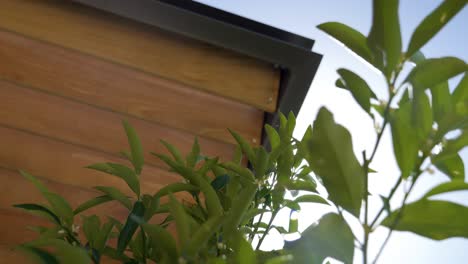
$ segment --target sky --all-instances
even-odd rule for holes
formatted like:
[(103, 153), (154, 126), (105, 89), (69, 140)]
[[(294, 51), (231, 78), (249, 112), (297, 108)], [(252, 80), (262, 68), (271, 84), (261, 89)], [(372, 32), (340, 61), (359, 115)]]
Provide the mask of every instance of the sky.
[[(346, 24), (367, 35), (370, 28), (372, 9), (372, 0), (329, 0), (325, 1), (309, 0), (291, 0), (287, 1), (271, 0), (198, 0), (203, 3), (294, 33), (316, 40), (313, 51), (324, 55), (323, 59), (297, 119), (296, 137), (300, 138), (308, 125), (312, 123), (320, 107), (325, 106), (333, 112), (336, 121), (346, 127), (352, 134), (355, 152), (359, 158), (362, 150), (370, 150), (375, 141), (374, 123), (360, 108), (347, 91), (336, 88), (334, 84), (338, 77), (336, 70), (340, 68), (348, 68), (359, 74), (367, 81), (379, 98), (385, 98), (386, 92), (382, 89), (383, 79), (367, 65), (353, 55), (341, 45), (316, 28), (321, 23), (335, 21)], [(468, 239), (453, 238), (442, 241), (434, 241), (406, 232), (395, 232), (378, 263), (453, 263), (468, 263)], [(456, 56), (468, 62), (468, 10), (466, 6), (430, 43), (422, 48), (423, 53), (428, 57)], [(394, 183), (399, 172), (393, 154), (390, 136), (387, 132), (371, 167), (379, 172), (371, 175), (369, 180), (371, 195), (371, 213), (381, 207), (377, 194), (387, 194)], [(400, 20), (403, 43), (403, 47), (407, 47), (412, 31), (428, 13), (442, 2), (441, 0), (400, 0)], [(437, 173), (424, 177), (417, 183), (410, 199), (415, 200), (433, 186), (447, 180), (447, 176)], [(300, 226), (302, 230), (315, 221), (327, 210), (323, 205), (305, 207), (299, 214)], [(370, 257), (375, 256), (378, 246), (388, 231), (380, 227), (371, 238)], [(459, 192), (455, 194), (440, 196), (439, 199), (446, 199), (468, 206), (468, 192)], [(268, 243), (269, 248), (278, 248), (282, 246), (281, 239), (276, 239), (273, 234)], [(465, 164), (465, 175), (467, 175), (468, 159), (468, 149), (466, 148), (460, 152)], [(360, 255), (356, 252), (355, 263), (361, 263)], [(452, 86), (456, 84), (460, 77), (450, 82)], [(285, 221), (288, 215), (284, 215), (279, 221)], [(397, 208), (395, 203), (392, 208)]]

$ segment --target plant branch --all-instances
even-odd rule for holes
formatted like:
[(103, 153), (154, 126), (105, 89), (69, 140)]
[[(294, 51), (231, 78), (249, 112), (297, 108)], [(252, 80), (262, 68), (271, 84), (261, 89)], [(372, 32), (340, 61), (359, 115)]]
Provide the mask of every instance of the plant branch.
[[(364, 239), (362, 247), (363, 255), (363, 264), (367, 264), (367, 257), (368, 247), (369, 237), (368, 216), (368, 194), (367, 196), (368, 190), (368, 180), (369, 166), (370, 160), (367, 160), (365, 151), (362, 152), (364, 163), (364, 168), (365, 172), (364, 179), (364, 184), (365, 190), (364, 201), (365, 205), (364, 210), (364, 222), (363, 226), (364, 232)], [(375, 146), (374, 150), (378, 149)], [(379, 145), (377, 141), (376, 146)]]
[(259, 250), (260, 247), (267, 234), (271, 228), (271, 226), (276, 216), (279, 211), (280, 210), (277, 210), (273, 212), (268, 224), (268, 225), (265, 231), (259, 241), (256, 247), (256, 250)]
[[(257, 233), (259, 226), (258, 224), (257, 224), (254, 229), (254, 231), (250, 234), (249, 239), (251, 242), (255, 236), (256, 232)], [(257, 223), (261, 223), (264, 215), (264, 211), (263, 211), (260, 216), (259, 221), (258, 219)], [(265, 210), (267, 205), (265, 204), (264, 204), (262, 209)]]
[(402, 216), (405, 208), (406, 202), (419, 176), (419, 174), (413, 181), (408, 191), (406, 192), (401, 205), (400, 210), (391, 226), (389, 228), (389, 232), (386, 237), (377, 254), (373, 262), (373, 264), (377, 263), (377, 261), (381, 255), (391, 236), (394, 230)]
[[(391, 190), (387, 198), (389, 200), (391, 199), (402, 182), (402, 178), (401, 175), (398, 179), (398, 180)], [(376, 223), (383, 212), (384, 212), (385, 208), (383, 205), (380, 210), (375, 217), (369, 226), (371, 230), (374, 228)]]

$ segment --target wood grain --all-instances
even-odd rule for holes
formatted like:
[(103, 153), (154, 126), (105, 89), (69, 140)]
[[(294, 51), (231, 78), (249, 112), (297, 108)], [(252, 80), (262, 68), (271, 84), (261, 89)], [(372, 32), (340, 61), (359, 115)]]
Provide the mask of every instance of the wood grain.
[[(190, 152), (195, 136), (191, 134), (113, 112), (104, 110), (38, 91), (25, 88), (0, 80), (0, 97), (3, 101), (0, 105), (0, 124), (10, 127), (30, 131), (42, 135), (116, 155), (121, 151), (129, 148), (125, 132), (122, 125), (122, 120), (128, 120), (136, 130), (142, 142), (144, 149), (146, 162), (165, 168), (160, 160), (149, 153), (151, 151), (158, 153), (163, 153), (167, 152), (159, 140), (164, 139), (177, 147), (185, 154)], [(233, 145), (201, 137), (199, 140), (203, 154), (211, 156), (219, 156), (223, 160), (230, 160), (234, 151)]]
[(185, 86), (134, 70), (111, 63), (103, 61), (65, 49), (57, 47), (0, 30), (0, 78), (11, 80), (23, 85), (33, 87), (44, 91), (117, 112), (123, 113), (166, 126), (183, 130), (196, 135), (232, 143), (234, 141), (227, 131), (227, 127), (237, 131), (246, 138), (255, 139), (258, 143), (261, 135), (263, 120), (263, 112), (252, 107), (190, 88)]
[(111, 61), (139, 69), (166, 78), (178, 81), (193, 87), (250, 104), (264, 110), (272, 112), (276, 110), (276, 105), (279, 86), (279, 73), (270, 65), (242, 55), (161, 31), (152, 27), (74, 4), (70, 4), (64, 1), (15, 0), (17, 1), (2, 1), (2, 7), (0, 11), (0, 24), (2, 28), (99, 57)]
[[(0, 166), (10, 169), (16, 170), (21, 169), (27, 171), (32, 174), (57, 182), (79, 187), (90, 188), (97, 186), (113, 186), (120, 189), (126, 193), (131, 195), (131, 191), (121, 179), (85, 168), (84, 167), (94, 163), (103, 162), (111, 162), (126, 163), (125, 161), (104, 153), (69, 144), (10, 128), (0, 126)], [(141, 188), (143, 193), (153, 193), (162, 187), (163, 185), (177, 181), (180, 181), (181, 177), (167, 171), (148, 165), (144, 167), (141, 177), (142, 184)]]

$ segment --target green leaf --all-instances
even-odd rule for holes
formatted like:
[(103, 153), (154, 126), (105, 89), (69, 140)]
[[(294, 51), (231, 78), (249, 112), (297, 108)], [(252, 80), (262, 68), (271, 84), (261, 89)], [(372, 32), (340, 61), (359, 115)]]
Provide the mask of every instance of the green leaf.
[(290, 131), (288, 123), (288, 119), (283, 113), (279, 112), (278, 114), (279, 114), (280, 125), (279, 130), (280, 139), (283, 141), (289, 141), (292, 135), (292, 130), (290, 134)]
[(392, 213), (391, 212), (391, 208), (390, 203), (389, 198), (381, 195), (379, 195), (382, 201), (383, 205), (383, 207), (387, 213), (388, 214)]
[(246, 213), (254, 198), (258, 187), (254, 184), (250, 184), (241, 191), (238, 197), (243, 197), (231, 206), (232, 207), (225, 217), (224, 226), (223, 225), (224, 235), (225, 239), (228, 240), (237, 230), (237, 228)]
[(292, 174), (292, 170), (294, 166), (294, 155), (293, 150), (294, 152), (293, 146), (288, 142), (287, 146), (286, 144), (285, 144), (277, 161), (277, 178), (279, 183), (282, 184), (286, 184), (290, 179)]
[(144, 224), (143, 227), (145, 231), (151, 239), (151, 241), (153, 244), (153, 248), (162, 248), (163, 252), (164, 252), (173, 260), (177, 260), (179, 256), (176, 245), (176, 243), (173, 237), (167, 230), (162, 227), (158, 225)]
[(146, 238), (141, 228), (140, 230), (135, 236), (133, 240), (129, 242), (129, 247), (133, 254), (133, 256), (136, 260), (135, 259), (135, 264), (144, 263), (144, 258), (146, 258), (145, 253), (146, 255), (145, 241)]
[(91, 199), (79, 205), (73, 212), (74, 215), (77, 215), (82, 212), (98, 205), (114, 200), (113, 198), (107, 195), (102, 195), (104, 196), (99, 196)]
[(211, 182), (211, 186), (217, 191), (221, 190), (222, 189), (229, 183), (230, 177), (229, 175), (225, 174), (217, 177)]
[(434, 119), (438, 124), (452, 109), (451, 95), (449, 90), (449, 86), (448, 82), (443, 82), (430, 88), (432, 97), (432, 107)]
[(365, 36), (361, 33), (352, 28), (340, 23), (336, 22), (327, 22), (318, 26), (318, 28), (337, 40), (343, 44), (349, 49), (356, 54), (367, 61), (372, 64), (372, 55), (371, 51), (367, 45), (367, 41)]
[(414, 98), (412, 102), (412, 110), (411, 115), (412, 127), (417, 135), (418, 139), (418, 143), (422, 144), (428, 139), (430, 134), (432, 130), (433, 118), (433, 114), (429, 100), (428, 96), (422, 91), (414, 91)]
[(132, 208), (132, 204), (129, 198), (120, 191), (117, 189), (113, 187), (101, 186), (94, 187), (94, 188), (104, 193), (108, 196), (115, 200), (119, 201), (120, 203), (130, 210)]
[(271, 148), (274, 149), (278, 148), (280, 144), (280, 137), (277, 131), (271, 126), (267, 124), (265, 126), (265, 130), (269, 140)]
[(139, 180), (137, 176), (133, 170), (124, 165), (113, 163), (98, 163), (86, 167), (88, 168), (99, 171), (116, 176), (124, 180), (133, 192), (138, 196), (140, 195), (140, 185)]
[(300, 211), (301, 209), (301, 207), (298, 202), (286, 199), (284, 199), (284, 206), (289, 208), (295, 211)]
[(15, 204), (14, 207), (19, 208), (30, 211), (35, 211), (43, 213), (48, 217), (54, 221), (56, 221), (54, 222), (59, 225), (62, 223), (61, 222), (58, 216), (50, 210), (47, 208), (41, 205), (35, 204)]
[(241, 234), (238, 234), (235, 239), (233, 245), (234, 258), (232, 263), (253, 264), (257, 263), (255, 251), (253, 249), (251, 244), (247, 241), (244, 238)]
[(97, 251), (101, 252), (103, 251), (110, 236), (112, 230), (115, 224), (115, 222), (111, 220), (110, 220), (104, 224), (98, 233), (99, 234), (96, 234), (94, 242), (94, 246)]
[(346, 69), (338, 69), (338, 73), (341, 77), (346, 89), (350, 91), (354, 98), (365, 112), (370, 113), (371, 104), (370, 101), (371, 98), (377, 99), (376, 95), (373, 92), (365, 81), (365, 80), (353, 72)]
[(460, 104), (464, 104), (466, 106), (468, 99), (468, 73), (465, 73), (462, 79), (457, 86), (454, 91), (452, 97), (453, 104), (457, 109)]
[(98, 235), (100, 231), (101, 223), (100, 225), (100, 220), (96, 215), (92, 215), (87, 217), (82, 215), (83, 219), (83, 231), (91, 247), (92, 248), (96, 249), (95, 242), (95, 240)]
[(195, 176), (198, 176), (193, 178), (197, 180), (196, 184), (200, 189), (203, 193), (205, 198), (205, 204), (209, 215), (211, 216), (215, 216), (222, 215), (223, 213), (223, 208), (215, 190), (212, 187), (206, 180), (198, 175)]
[(457, 58), (453, 57), (443, 57), (441, 58), (427, 59), (414, 67), (406, 79), (406, 82), (410, 82), (415, 90), (425, 90), (423, 89), (434, 87), (442, 82), (444, 82), (457, 75), (466, 71), (468, 68), (465, 62)]
[(394, 229), (401, 231), (409, 231), (431, 239), (438, 240), (454, 237), (463, 237), (468, 238), (468, 214), (468, 207), (445, 201), (435, 201), (423, 199), (413, 203), (408, 204), (404, 207), (404, 211), (399, 218), (398, 217), (400, 209), (395, 211), (382, 221), (382, 225), (389, 227), (394, 226), (397, 219), (398, 221)]
[(351, 136), (347, 129), (340, 125), (335, 123), (333, 116), (326, 108), (321, 108), (314, 123), (314, 127), (312, 136), (307, 144), (309, 154), (307, 160), (309, 164), (316, 174), (320, 176), (329, 194), (329, 199), (350, 212), (354, 215), (359, 215), (362, 200), (364, 193), (364, 171), (354, 155)]
[(199, 174), (203, 176), (206, 180), (210, 181), (212, 179), (206, 175), (211, 170), (213, 170), (217, 166), (219, 158), (217, 157), (216, 157), (211, 159), (209, 158), (205, 158), (205, 162), (197, 172)]
[(252, 208), (247, 212), (245, 213), (243, 217), (241, 222), (244, 223), (251, 220), (253, 218), (260, 214), (262, 214), (270, 211), (266, 209)]
[(421, 48), (449, 22), (466, 4), (466, 0), (446, 0), (441, 4), (418, 25), (411, 37), (409, 45), (406, 53), (408, 57), (411, 56)]
[(444, 148), (443, 152), (448, 152), (452, 154), (456, 153), (463, 149), (464, 147), (468, 146), (468, 129), (466, 129), (462, 131), (461, 135), (451, 140), (448, 140)]
[(176, 162), (180, 164), (184, 164), (184, 160), (179, 150), (174, 146), (167, 142), (163, 140), (160, 140), (160, 141), (169, 151), (173, 157)]
[(450, 156), (449, 156), (442, 159), (438, 159), (437, 156), (433, 159), (434, 165), (441, 171), (448, 176), (453, 180), (464, 180), (465, 178), (465, 173), (464, 164), (462, 158), (458, 155), (460, 154), (455, 154)]
[(316, 192), (316, 187), (317, 187), (316, 183), (311, 179), (313, 178), (309, 178), (309, 180), (298, 180), (290, 181), (283, 185), (289, 190), (292, 191), (292, 190), (303, 191)]
[(373, 18), (371, 30), (369, 34), (367, 43), (374, 55), (374, 61), (378, 68), (383, 69), (387, 79), (391, 79), (396, 69), (396, 66), (399, 64), (402, 47), (398, 10), (399, 4), (399, 0), (373, 0)]
[(463, 182), (463, 180), (458, 180), (454, 181), (446, 182), (436, 186), (426, 193), (423, 198), (425, 198), (436, 195), (455, 191), (468, 190), (468, 183)]
[(198, 140), (198, 138), (195, 138), (194, 143), (192, 146), (191, 152), (189, 154), (186, 158), (186, 163), (188, 167), (193, 168), (194, 168), (199, 158), (200, 154), (200, 146)]
[(233, 157), (232, 162), (236, 164), (240, 164), (242, 161), (243, 156), (241, 147), (238, 145), (236, 145)]
[(169, 205), (170, 203), (170, 212), (173, 217), (174, 217), (176, 225), (178, 238), (179, 238), (179, 245), (182, 245), (182, 248), (186, 248), (188, 244), (190, 237), (190, 228), (189, 217), (185, 211), (184, 207), (180, 204), (172, 194), (169, 194), (170, 200)]
[(128, 151), (121, 151), (118, 153), (122, 156), (121, 157), (133, 163), (131, 155)]
[(229, 130), (229, 131), (236, 141), (241, 148), (244, 153), (251, 164), (254, 165), (255, 159), (256, 156), (254, 151), (250, 144), (243, 138), (238, 134), (235, 132), (231, 130)]
[(330, 213), (321, 218), (318, 224), (309, 226), (302, 234), (300, 239), (286, 244), (285, 248), (290, 249), (294, 257), (294, 263), (302, 264), (309, 263), (311, 259), (318, 259), (320, 264), (327, 257), (331, 257), (346, 263), (352, 263), (354, 251), (354, 240), (352, 232), (347, 223), (338, 214)]
[(145, 221), (149, 221), (154, 214), (158, 211), (160, 204), (160, 198), (158, 197), (152, 196), (148, 194), (144, 194), (141, 198), (145, 208), (145, 212), (144, 219)]
[(416, 132), (413, 128), (411, 113), (412, 108), (410, 102), (407, 102), (400, 106), (393, 114), (390, 119), (394, 153), (403, 178), (407, 178), (413, 170), (418, 157), (418, 137)]
[(252, 172), (248, 169), (240, 165), (231, 162), (228, 162), (220, 164), (220, 166), (230, 171), (232, 171), (240, 175), (244, 181), (252, 183), (255, 181), (255, 178)]
[(125, 129), (130, 147), (132, 159), (131, 160), (137, 174), (141, 173), (144, 162), (144, 159), (142, 146), (140, 141), (134, 128), (130, 126), (130, 125), (127, 121), (123, 121), (123, 125)]
[(52, 208), (53, 212), (66, 222), (67, 224), (71, 225), (73, 222), (73, 211), (71, 207), (67, 201), (64, 198), (57, 194), (49, 192), (45, 192), (47, 193), (43, 193), (43, 194), (50, 204)]
[[(186, 251), (188, 256), (195, 256), (205, 245), (213, 236), (219, 229), (224, 220), (224, 216), (213, 216), (201, 225), (193, 234), (189, 243)], [(227, 237), (229, 236), (224, 236)]]
[(183, 183), (173, 183), (168, 185), (167, 185), (159, 190), (154, 196), (159, 198), (167, 195), (170, 193), (175, 193), (185, 191), (190, 193), (199, 191), (199, 189), (198, 187), (191, 184)]
[(414, 62), (412, 63), (418, 64), (422, 62), (427, 59), (426, 58), (425, 55), (420, 51), (416, 51), (414, 54), (409, 57), (409, 61)]
[(116, 249), (106, 246), (103, 250), (102, 254), (109, 257), (109, 258), (121, 261), (124, 263), (126, 263), (130, 261), (130, 258), (123, 254), (119, 254), (116, 250)]
[(268, 166), (269, 155), (263, 147), (261, 146), (256, 149), (256, 157), (255, 166), (254, 168), (256, 177), (261, 179), (265, 178), (267, 172)]
[(132, 209), (127, 219), (125, 224), (119, 234), (117, 245), (117, 252), (118, 252), (122, 253), (126, 248), (132, 237), (139, 225), (138, 220), (139, 219), (143, 219), (145, 209), (143, 203), (140, 201), (136, 201), (134, 204)]
[(63, 240), (55, 239), (40, 239), (32, 242), (27, 243), (24, 245), (31, 247), (52, 247), (56, 249), (54, 256), (55, 255), (59, 261), (59, 263), (76, 264), (91, 264), (91, 260), (86, 251), (79, 247), (72, 246), (67, 242)]
[(294, 200), (297, 203), (306, 203), (304, 202), (311, 203), (317, 203), (329, 205), (329, 203), (322, 197), (319, 195), (311, 194), (309, 195), (303, 195), (299, 197)]
[(287, 122), (287, 128), (288, 134), (291, 138), (292, 137), (296, 124), (296, 119), (294, 114), (291, 110), (288, 115)]
[(28, 173), (24, 171), (21, 170), (19, 171), (22, 176), (34, 184), (38, 190), (42, 193), (49, 192), (49, 191), (45, 185), (35, 177)]
[(51, 254), (47, 251), (36, 247), (22, 245), (17, 248), (26, 253), (30, 256), (34, 258), (35, 262), (35, 263), (46, 264), (60, 264), (58, 260), (55, 256)]

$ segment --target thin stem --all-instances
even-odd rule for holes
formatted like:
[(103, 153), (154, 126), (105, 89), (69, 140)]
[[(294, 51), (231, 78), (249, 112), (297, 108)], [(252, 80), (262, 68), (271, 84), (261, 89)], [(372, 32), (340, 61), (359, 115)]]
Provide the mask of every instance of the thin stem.
[(256, 247), (256, 250), (260, 250), (259, 249), (271, 227), (272, 224), (276, 216), (279, 211), (280, 210), (277, 210), (273, 212), (268, 224), (268, 225), (264, 233), (260, 239)]
[[(365, 172), (364, 179), (364, 184), (366, 193), (364, 196), (364, 201), (365, 205), (364, 210), (364, 223), (363, 227), (364, 231), (364, 239), (362, 248), (363, 254), (363, 264), (367, 264), (367, 257), (369, 238), (368, 217), (368, 194), (367, 196), (368, 188), (368, 180), (369, 166), (370, 160), (367, 160), (365, 151), (363, 151), (364, 168)], [(374, 153), (377, 148), (377, 147), (374, 148)], [(377, 141), (376, 146), (378, 145)]]
[[(394, 186), (391, 190), (387, 198), (389, 200), (391, 199), (402, 182), (402, 178), (401, 175), (398, 179), (398, 180)], [(383, 205), (380, 210), (377, 214), (373, 220), (370, 225), (370, 229), (372, 230), (383, 212), (384, 212), (385, 208)]]
[[(250, 234), (249, 239), (251, 242), (255, 236), (256, 232), (257, 233), (259, 226), (259, 224), (257, 224), (254, 229), (254, 231)], [(264, 215), (264, 211), (263, 211), (260, 216), (259, 221), (258, 219), (257, 223), (261, 223)], [(267, 209), (266, 208), (266, 204), (263, 205), (263, 210)]]
[(373, 262), (375, 264), (381, 255), (391, 236), (394, 230), (402, 216), (404, 211), (407, 199), (413, 188), (418, 178), (417, 176), (412, 183), (408, 191), (406, 192), (402, 202), (401, 208), (392, 224), (389, 228), (389, 232), (386, 237), (377, 254)]

